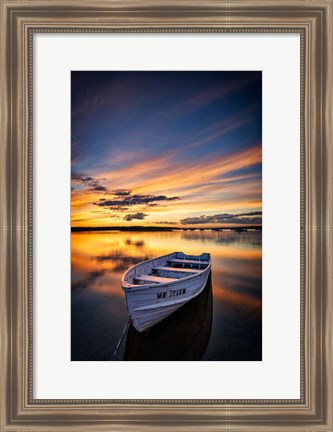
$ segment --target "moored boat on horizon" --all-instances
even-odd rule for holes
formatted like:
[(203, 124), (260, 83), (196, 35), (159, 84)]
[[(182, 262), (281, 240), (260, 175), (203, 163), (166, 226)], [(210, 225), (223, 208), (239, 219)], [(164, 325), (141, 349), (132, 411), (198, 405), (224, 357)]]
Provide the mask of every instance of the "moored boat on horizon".
[(132, 267), (126, 271), (122, 279), (122, 287), (125, 293), (127, 309), (132, 323), (135, 329), (140, 332), (147, 330), (174, 312), (189, 301), (197, 296), (203, 291), (211, 271), (211, 261), (210, 254), (204, 253), (198, 256), (194, 255), (188, 255), (181, 252), (175, 252), (140, 263)]

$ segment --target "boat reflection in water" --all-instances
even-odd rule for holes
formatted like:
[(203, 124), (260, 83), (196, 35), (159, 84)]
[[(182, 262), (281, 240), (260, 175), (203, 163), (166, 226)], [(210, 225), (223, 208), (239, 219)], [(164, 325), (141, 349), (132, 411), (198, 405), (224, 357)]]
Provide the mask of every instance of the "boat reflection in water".
[[(144, 232), (111, 232), (72, 233), (71, 300), (71, 361), (111, 361), (129, 315), (124, 300), (124, 294), (121, 288), (121, 279), (125, 271), (135, 264), (182, 249), (196, 255), (200, 255), (204, 249), (212, 255), (212, 291), (214, 306), (214, 312), (212, 317), (206, 290), (142, 335), (130, 329), (126, 354), (127, 360), (146, 359), (201, 359), (205, 361), (262, 361), (262, 265), (261, 232), (243, 232), (239, 234), (232, 232), (196, 231)], [(123, 361), (125, 355), (126, 336), (119, 349), (115, 360)], [(212, 328), (209, 335), (209, 325), (205, 337), (201, 336), (212, 318)], [(201, 339), (209, 339), (206, 349)], [(208, 318), (201, 319), (206, 313)]]
[(129, 361), (178, 360), (201, 360), (205, 353), (210, 338), (212, 323), (212, 291), (211, 274), (202, 293), (183, 306), (178, 310), (146, 332), (140, 334), (131, 324), (128, 331), (124, 359)]

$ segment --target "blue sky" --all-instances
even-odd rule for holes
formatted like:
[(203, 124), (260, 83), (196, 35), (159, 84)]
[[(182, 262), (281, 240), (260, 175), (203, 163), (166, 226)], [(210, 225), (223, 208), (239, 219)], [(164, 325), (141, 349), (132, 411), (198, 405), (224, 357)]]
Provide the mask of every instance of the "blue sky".
[(72, 72), (72, 222), (74, 226), (129, 225), (181, 225), (234, 224), (244, 223), (255, 224), (261, 223), (261, 177), (262, 93), (261, 72)]

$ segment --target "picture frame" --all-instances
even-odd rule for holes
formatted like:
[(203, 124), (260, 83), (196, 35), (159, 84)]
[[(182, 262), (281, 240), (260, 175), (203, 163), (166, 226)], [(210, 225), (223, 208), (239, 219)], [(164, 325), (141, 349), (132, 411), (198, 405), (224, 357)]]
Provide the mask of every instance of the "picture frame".
[[(74, 430), (147, 431), (159, 430), (192, 431), (228, 430), (241, 431), (333, 431), (332, 414), (332, 222), (333, 211), (332, 190), (332, 35), (332, 0), (301, 0), (197, 1), (117, 1), (35, 0), (27, 2), (18, 0), (1, 2), (1, 117), (2, 121), (1, 170), (1, 306), (2, 327), (1, 350), (1, 431), (70, 431)], [(33, 71), (33, 36), (38, 33), (92, 33), (97, 32), (162, 32), (299, 33), (301, 38), (301, 282), (301, 399), (259, 400), (156, 399), (150, 400), (57, 399), (47, 400), (33, 398), (33, 343), (32, 336), (33, 314), (33, 195), (32, 191), (33, 93), (32, 83)]]

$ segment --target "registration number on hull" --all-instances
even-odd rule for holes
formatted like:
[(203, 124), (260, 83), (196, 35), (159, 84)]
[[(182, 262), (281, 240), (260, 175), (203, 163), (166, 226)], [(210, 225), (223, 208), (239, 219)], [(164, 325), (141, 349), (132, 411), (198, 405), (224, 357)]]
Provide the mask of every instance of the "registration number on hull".
[(170, 291), (165, 292), (157, 293), (157, 299), (166, 298), (171, 297), (178, 296), (182, 295), (186, 293), (186, 289), (184, 288), (185, 289), (181, 289)]

